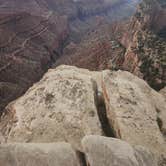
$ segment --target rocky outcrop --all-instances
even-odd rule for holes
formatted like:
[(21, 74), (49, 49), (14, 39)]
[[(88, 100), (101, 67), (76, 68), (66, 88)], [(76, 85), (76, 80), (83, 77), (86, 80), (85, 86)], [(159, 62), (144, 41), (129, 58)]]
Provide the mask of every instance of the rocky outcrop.
[(158, 93), (150, 88), (145, 82), (131, 74), (127, 72), (117, 71), (119, 72), (115, 72), (108, 74), (103, 74), (103, 84), (102, 82), (103, 90), (103, 95), (105, 100), (107, 111), (107, 115), (109, 122), (112, 127), (114, 131), (115, 136), (133, 144), (139, 145), (143, 145), (154, 151), (164, 152), (166, 144), (164, 139), (166, 130), (166, 103), (163, 97)]
[(95, 104), (94, 91), (95, 85), (90, 76), (87, 75), (86, 72), (73, 69), (72, 68), (68, 69), (62, 67), (55, 70), (51, 70), (44, 76), (42, 80), (27, 91), (24, 97), (20, 98), (18, 102), (13, 104), (9, 105), (8, 110), (13, 116), (11, 120), (13, 124), (8, 125), (10, 131), (6, 136), (6, 142), (52, 142), (65, 141), (69, 142), (78, 149), (81, 149), (80, 145), (80, 141), (82, 137), (88, 134), (92, 134), (101, 135), (102, 132), (99, 120), (97, 114), (97, 110)]
[(111, 71), (107, 70), (99, 72), (94, 72), (84, 69), (68, 66), (61, 66), (57, 68), (49, 70), (42, 80), (27, 91), (26, 94), (17, 100), (9, 104), (5, 112), (1, 118), (0, 125), (0, 143), (11, 143), (16, 142), (29, 143), (27, 142), (46, 143), (63, 141), (68, 142), (79, 151), (83, 152), (83, 148), (81, 145), (81, 141), (84, 136), (91, 135), (101, 135), (109, 137), (113, 137), (121, 139), (133, 145), (140, 145), (147, 148), (158, 156), (165, 155), (166, 145), (165, 139), (166, 125), (166, 103), (163, 96), (152, 89), (142, 80), (128, 72), (120, 71)]

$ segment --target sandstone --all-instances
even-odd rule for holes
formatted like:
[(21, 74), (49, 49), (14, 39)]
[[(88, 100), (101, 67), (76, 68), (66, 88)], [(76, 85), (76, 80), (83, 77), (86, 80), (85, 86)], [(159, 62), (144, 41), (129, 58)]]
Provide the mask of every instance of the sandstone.
[(117, 72), (103, 73), (102, 88), (103, 86), (103, 93), (106, 105), (107, 117), (114, 134), (114, 136), (122, 139), (132, 144), (137, 145), (142, 145), (146, 147), (155, 152), (164, 153), (166, 150), (166, 145), (164, 140), (166, 128), (166, 103), (162, 95), (161, 95), (149, 87), (144, 81), (133, 75), (127, 72), (119, 71)]
[[(103, 134), (97, 112), (95, 101), (95, 84), (93, 81), (91, 76), (87, 74), (89, 70), (84, 70), (78, 69), (74, 67), (68, 67), (62, 66), (58, 68), (50, 70), (48, 72), (39, 83), (36, 84), (26, 92), (26, 94), (14, 102), (10, 104), (7, 108), (8, 114), (4, 117), (8, 117), (1, 121), (1, 127), (4, 132), (6, 142), (54, 142), (65, 141), (71, 143), (76, 149), (81, 149), (80, 142), (82, 138), (86, 135), (93, 134), (99, 135)], [(2, 125), (4, 121), (5, 125)]]
[(80, 69), (76, 67), (68, 66), (60, 66), (55, 69), (49, 70), (42, 79), (27, 91), (24, 96), (13, 102), (8, 105), (5, 112), (1, 118), (0, 125), (0, 143), (25, 142), (48, 142), (46, 143), (63, 141), (68, 142), (77, 150), (82, 151), (82, 148), (80, 143), (82, 138), (87, 135), (103, 135), (105, 136), (119, 138), (133, 145), (140, 145), (151, 150), (151, 151), (160, 155), (165, 155), (166, 145), (165, 139), (166, 133), (166, 103), (164, 97), (159, 93), (150, 88), (146, 82), (128, 72), (122, 71), (110, 71), (108, 70), (96, 72), (85, 69)]
[(160, 92), (165, 98), (166, 101), (166, 87), (162, 89), (161, 88)]
[(99, 136), (86, 136), (82, 141), (82, 143), (86, 157), (87, 163), (91, 166), (140, 166), (157, 166), (157, 163), (155, 158), (151, 152), (142, 147), (133, 148), (131, 145), (125, 142), (118, 139), (110, 138)]
[(70, 144), (64, 143), (58, 143), (42, 144), (38, 143), (40, 144), (10, 144), (0, 145), (0, 165), (3, 166), (70, 166), (79, 166), (79, 160), (77, 156), (75, 151), (72, 148)]

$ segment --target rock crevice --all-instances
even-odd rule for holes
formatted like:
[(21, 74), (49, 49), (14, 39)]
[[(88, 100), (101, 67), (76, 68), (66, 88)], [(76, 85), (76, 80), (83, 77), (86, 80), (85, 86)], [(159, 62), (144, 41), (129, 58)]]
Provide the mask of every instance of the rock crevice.
[[(25, 95), (8, 105), (6, 115), (1, 117), (0, 126), (0, 143), (9, 143), (18, 142), (25, 143), (29, 142), (44, 143), (57, 142), (64, 141), (69, 143), (77, 150), (84, 153), (81, 141), (84, 136), (91, 135), (107, 136), (121, 139), (133, 145), (140, 145), (148, 149), (159, 156), (166, 153), (166, 143), (161, 131), (165, 131), (165, 113), (166, 107), (165, 98), (160, 94), (152, 89), (142, 80), (128, 72), (120, 71), (111, 71), (107, 70), (99, 72), (95, 72), (70, 66), (62, 66), (48, 71), (38, 84), (37, 83), (27, 91)], [(156, 118), (158, 116), (162, 122), (157, 123)], [(84, 162), (84, 156), (80, 155), (80, 156)]]
[(98, 115), (102, 128), (103, 131), (105, 136), (109, 137), (113, 137), (116, 138), (116, 135), (114, 129), (109, 122), (108, 118), (107, 117), (106, 106), (103, 94), (103, 92), (100, 92), (97, 88), (96, 93), (96, 98), (95, 98), (97, 110)]

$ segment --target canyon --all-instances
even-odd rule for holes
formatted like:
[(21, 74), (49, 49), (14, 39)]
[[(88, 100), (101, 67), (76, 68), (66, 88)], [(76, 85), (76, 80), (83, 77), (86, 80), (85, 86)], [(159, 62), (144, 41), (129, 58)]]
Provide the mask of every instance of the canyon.
[(0, 166), (82, 166), (166, 166), (166, 40), (166, 0), (45, 0), (0, 0), (0, 127)]
[[(53, 65), (64, 63), (60, 58), (65, 59), (64, 50), (68, 48), (74, 43), (79, 45), (83, 39), (83, 34), (87, 34), (96, 29), (99, 24), (101, 24), (100, 20), (113, 22), (113, 21), (122, 19), (131, 15), (134, 11), (137, 0), (131, 3), (130, 4), (127, 0), (122, 3), (121, 1), (102, 1), (98, 0), (88, 1), (89, 0), (75, 2), (71, 0), (66, 0), (60, 1), (56, 0), (44, 0), (40, 1), (34, 0), (25, 1), (21, 0), (12, 1), (0, 0), (0, 32), (1, 36), (0, 43), (0, 113), (8, 103), (20, 96), (34, 83), (38, 81), (47, 70)], [(100, 48), (102, 46), (96, 42), (94, 46), (99, 48), (95, 48), (98, 53), (102, 53), (104, 48)], [(108, 47), (108, 52), (111, 52), (110, 43), (106, 39), (106, 46), (104, 43), (104, 47)], [(93, 64), (88, 66), (92, 69), (100, 68), (98, 64)], [(122, 54), (125, 50), (121, 47), (117, 49), (117, 54)], [(89, 62), (90, 61), (85, 58), (83, 67), (87, 67)], [(76, 56), (75, 61), (71, 65), (77, 65), (77, 59), (80, 58)], [(101, 27), (100, 31), (102, 36), (103, 31)], [(105, 61), (109, 56), (105, 55)], [(124, 9), (119, 13), (120, 8)], [(89, 56), (91, 59), (95, 56)], [(120, 62), (122, 58), (118, 58)], [(99, 36), (94, 34), (94, 37)], [(88, 49), (91, 53), (91, 48)], [(80, 53), (83, 53), (82, 49)], [(57, 62), (58, 58), (60, 62)], [(113, 55), (110, 55), (111, 58)], [(115, 13), (113, 17), (113, 13)], [(91, 42), (91, 38), (89, 42)]]

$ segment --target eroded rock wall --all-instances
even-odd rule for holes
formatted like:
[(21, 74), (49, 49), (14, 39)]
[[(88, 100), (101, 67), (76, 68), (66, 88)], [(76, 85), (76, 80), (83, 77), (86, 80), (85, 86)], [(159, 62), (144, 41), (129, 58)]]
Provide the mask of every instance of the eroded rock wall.
[(159, 90), (165, 86), (166, 82), (165, 77), (166, 79), (165, 61), (166, 63), (166, 35), (165, 37), (166, 31), (166, 9), (163, 1), (159, 1), (155, 0), (152, 1), (144, 0), (139, 6), (137, 11), (127, 27), (128, 31), (125, 32), (121, 40), (122, 45), (124, 45), (127, 49), (125, 55), (125, 59), (123, 64), (123, 68), (139, 76), (148, 82), (154, 89)]

